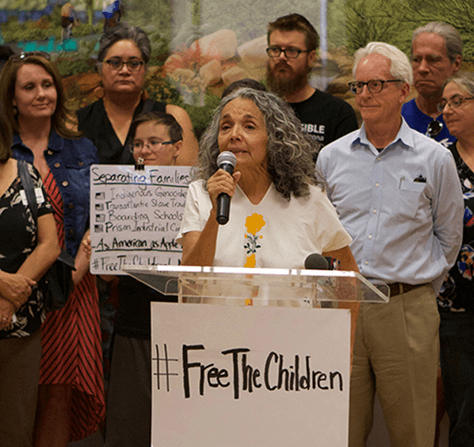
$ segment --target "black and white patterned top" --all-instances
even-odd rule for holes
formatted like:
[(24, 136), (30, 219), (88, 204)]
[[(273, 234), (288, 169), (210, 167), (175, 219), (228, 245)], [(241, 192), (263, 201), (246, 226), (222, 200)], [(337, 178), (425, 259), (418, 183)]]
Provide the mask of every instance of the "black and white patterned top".
[(452, 152), (455, 160), (462, 189), (464, 200), (463, 239), (461, 248), (455, 263), (448, 273), (442, 285), (438, 299), (438, 304), (441, 311), (466, 312), (464, 311), (474, 312), (474, 281), (473, 277), (474, 273), (474, 174), (459, 155), (455, 141), (449, 148)]
[[(32, 214), (28, 206), (18, 173), (12, 183), (0, 198), (0, 270), (10, 273), (15, 273), (34, 249), (37, 243), (37, 227)], [(16, 321), (7, 330), (0, 330), (0, 339), (15, 337), (24, 337), (33, 334), (40, 326), (44, 318), (43, 304), (41, 292), (35, 286), (28, 300), (16, 313)], [(44, 200), (38, 200), (38, 217), (53, 212), (38, 172), (30, 163), (28, 166), (35, 189), (40, 188)]]

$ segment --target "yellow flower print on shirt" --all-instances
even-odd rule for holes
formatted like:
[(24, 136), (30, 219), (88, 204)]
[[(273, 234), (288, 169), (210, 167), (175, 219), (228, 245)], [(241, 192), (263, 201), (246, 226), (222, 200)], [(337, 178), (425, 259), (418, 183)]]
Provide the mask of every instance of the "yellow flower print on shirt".
[(264, 227), (266, 223), (261, 215), (255, 213), (246, 218), (245, 226), (246, 226), (248, 232), (253, 235), (256, 236), (257, 233)]
[(247, 257), (246, 262), (244, 266), (244, 267), (249, 268), (254, 268), (256, 264), (256, 260), (255, 253)]
[(266, 223), (262, 216), (256, 213), (246, 218), (245, 224), (248, 234), (245, 235), (246, 241), (244, 247), (247, 251), (248, 256), (244, 267), (254, 268), (256, 264), (256, 255), (257, 249), (262, 247), (258, 243), (258, 239), (263, 238), (257, 234), (265, 225)]

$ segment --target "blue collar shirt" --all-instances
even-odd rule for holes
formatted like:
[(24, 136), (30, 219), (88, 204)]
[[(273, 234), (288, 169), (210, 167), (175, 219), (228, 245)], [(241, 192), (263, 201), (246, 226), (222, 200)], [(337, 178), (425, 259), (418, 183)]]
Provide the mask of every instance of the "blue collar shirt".
[(394, 140), (379, 152), (366, 137), (365, 124), (359, 129), (323, 148), (318, 157), (317, 168), (326, 180), (328, 197), (335, 207), (343, 225), (353, 239), (351, 248), (361, 272), (366, 278), (381, 280), (388, 283), (401, 282), (416, 285), (432, 282), (436, 294), (445, 275), (453, 264), (459, 251), (462, 239), (463, 197), (452, 153), (440, 144), (412, 129), (403, 121)]

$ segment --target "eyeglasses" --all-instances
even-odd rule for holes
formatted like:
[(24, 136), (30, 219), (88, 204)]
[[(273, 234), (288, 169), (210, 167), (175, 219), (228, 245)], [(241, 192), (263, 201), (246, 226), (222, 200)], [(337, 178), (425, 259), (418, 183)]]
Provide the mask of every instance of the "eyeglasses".
[(396, 82), (404, 82), (401, 80), (396, 79), (394, 80), (371, 80), (366, 82), (356, 81), (348, 83), (349, 89), (353, 94), (358, 94), (362, 93), (364, 87), (366, 84), (370, 93), (378, 93), (382, 91), (385, 83)]
[(437, 103), (437, 109), (439, 113), (443, 113), (444, 110), (447, 105), (453, 109), (456, 109), (460, 107), (465, 101), (474, 99), (474, 97), (468, 97), (454, 96), (449, 102), (445, 100), (441, 101), (438, 105)]
[(162, 141), (155, 139), (151, 139), (146, 142), (146, 143), (140, 140), (137, 140), (133, 142), (130, 146), (130, 151), (133, 153), (137, 152), (141, 152), (145, 146), (151, 150), (152, 151), (157, 151), (161, 149), (163, 145), (170, 145), (176, 143), (172, 141)]
[(426, 136), (433, 138), (435, 137), (442, 131), (443, 127), (443, 123), (435, 119), (429, 123), (427, 129)]
[(139, 60), (132, 59), (127, 61), (124, 61), (118, 58), (114, 58), (116, 59), (108, 59), (103, 62), (107, 63), (112, 70), (121, 70), (124, 65), (126, 65), (127, 66), (129, 70), (134, 72), (139, 71), (144, 64), (144, 62)]
[(275, 58), (279, 57), (282, 52), (284, 53), (286, 58), (292, 59), (296, 59), (300, 54), (301, 53), (310, 52), (307, 50), (301, 50), (296, 48), (290, 47), (283, 49), (279, 47), (270, 47), (266, 49), (266, 51), (269, 57), (274, 58)]
[(42, 57), (47, 60), (51, 60), (51, 57), (49, 53), (41, 51), (33, 51), (29, 52), (23, 52), (19, 54), (15, 55), (12, 55), (9, 59), (16, 61), (22, 61), (27, 59), (28, 57), (33, 56), (38, 57)]

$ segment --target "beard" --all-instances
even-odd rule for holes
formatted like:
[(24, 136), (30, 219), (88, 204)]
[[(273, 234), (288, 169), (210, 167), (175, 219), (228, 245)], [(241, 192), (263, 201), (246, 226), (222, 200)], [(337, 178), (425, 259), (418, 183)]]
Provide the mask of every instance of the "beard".
[[(267, 72), (266, 76), (268, 88), (273, 92), (281, 96), (291, 95), (302, 89), (307, 83), (307, 77), (311, 68), (309, 67), (305, 70), (301, 70), (296, 72), (285, 62), (280, 62), (272, 68), (270, 66), (270, 60), (267, 63)], [(290, 72), (288, 76), (282, 76), (278, 71), (281, 67), (286, 67)]]

